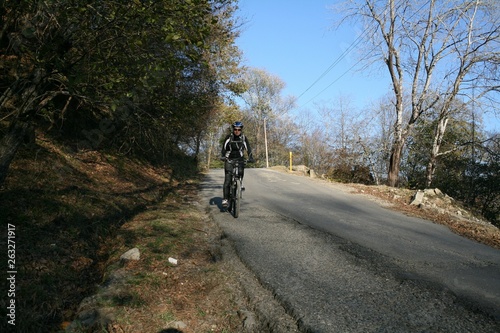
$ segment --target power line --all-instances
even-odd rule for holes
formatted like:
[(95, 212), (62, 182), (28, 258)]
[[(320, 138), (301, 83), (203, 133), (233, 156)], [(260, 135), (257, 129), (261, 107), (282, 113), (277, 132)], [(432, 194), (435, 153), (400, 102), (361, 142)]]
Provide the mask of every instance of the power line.
[[(359, 35), (332, 65), (305, 91), (297, 98), (299, 98), (313, 86), (333, 68), (337, 64), (344, 59), (346, 55), (360, 43), (368, 33), (366, 29), (365, 32)], [(325, 91), (331, 86), (338, 81), (344, 76), (361, 62), (359, 59), (358, 61), (338, 77), (325, 88), (301, 106), (306, 106), (309, 102), (313, 100)], [(369, 53), (375, 49), (377, 47), (373, 47)], [(377, 28), (375, 26), (375, 31)]]
[(299, 95), (297, 99), (299, 99), (308, 91), (318, 82), (334, 68), (338, 63), (345, 58), (349, 52), (360, 43), (364, 34), (362, 34), (357, 37), (341, 55), (323, 72), (306, 90)]
[[(346, 57), (346, 55), (360, 43), (369, 32), (365, 29), (364, 33), (360, 34), (349, 46), (320, 76), (303, 92), (298, 96), (297, 100), (299, 99), (327, 74), (342, 60)], [(338, 77), (332, 82), (324, 89), (322, 90), (312, 98), (302, 105), (303, 106), (307, 104), (321, 94), (344, 76), (362, 61), (358, 60), (356, 63)], [(418, 10), (412, 13), (410, 19), (418, 13), (426, 6), (431, 2), (426, 0)], [(370, 54), (378, 46), (374, 46), (369, 52)], [(374, 32), (379, 28), (374, 24), (374, 31), (370, 33)], [(388, 8), (384, 9), (387, 13)]]
[(360, 60), (357, 62), (352, 66), (348, 69), (341, 75), (332, 82), (325, 88), (305, 103), (301, 106), (303, 106), (307, 105), (310, 101), (314, 100), (315, 98), (321, 94), (331, 86), (339, 80), (356, 66), (358, 65), (361, 60)]

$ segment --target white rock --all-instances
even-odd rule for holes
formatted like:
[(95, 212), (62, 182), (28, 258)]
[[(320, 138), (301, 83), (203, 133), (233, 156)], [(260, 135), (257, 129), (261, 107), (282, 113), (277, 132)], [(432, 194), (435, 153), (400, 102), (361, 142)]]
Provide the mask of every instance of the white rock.
[(188, 326), (183, 322), (181, 321), (177, 321), (173, 323), (173, 327), (177, 329), (184, 329)]
[(120, 256), (120, 259), (123, 260), (136, 260), (136, 261), (140, 259), (140, 252), (138, 248), (132, 248)]
[(422, 204), (424, 197), (424, 191), (418, 190), (415, 194), (411, 203), (411, 205), (418, 205)]

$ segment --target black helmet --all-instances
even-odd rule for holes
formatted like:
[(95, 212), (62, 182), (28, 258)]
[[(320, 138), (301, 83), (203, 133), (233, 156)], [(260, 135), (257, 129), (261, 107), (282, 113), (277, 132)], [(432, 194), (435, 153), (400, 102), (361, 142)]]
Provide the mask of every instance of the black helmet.
[(242, 129), (244, 128), (242, 127), (244, 127), (242, 122), (241, 121), (237, 121), (233, 123), (232, 126), (233, 130), (236, 127), (238, 127)]

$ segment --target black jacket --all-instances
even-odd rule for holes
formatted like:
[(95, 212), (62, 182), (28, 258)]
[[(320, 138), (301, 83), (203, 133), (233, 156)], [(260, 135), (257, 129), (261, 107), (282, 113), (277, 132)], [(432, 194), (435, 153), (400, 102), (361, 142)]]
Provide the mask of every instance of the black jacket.
[(251, 156), (252, 152), (250, 145), (247, 138), (244, 134), (237, 136), (233, 134), (228, 134), (224, 140), (222, 147), (221, 156), (225, 157), (227, 152), (229, 152), (229, 159), (243, 158), (244, 150), (248, 151), (247, 152), (249, 157)]

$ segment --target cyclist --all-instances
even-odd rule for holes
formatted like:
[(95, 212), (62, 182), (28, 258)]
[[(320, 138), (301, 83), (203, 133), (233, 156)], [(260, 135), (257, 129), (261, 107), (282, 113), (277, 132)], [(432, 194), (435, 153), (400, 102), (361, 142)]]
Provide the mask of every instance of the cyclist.
[[(225, 173), (225, 177), (223, 189), (223, 194), (222, 207), (228, 207), (228, 201), (230, 188), (231, 176), (233, 169), (233, 164), (229, 163), (228, 160), (243, 160), (245, 150), (247, 151), (248, 161), (252, 163), (254, 162), (250, 145), (248, 140), (242, 132), (243, 128), (243, 124), (241, 121), (237, 121), (232, 124), (232, 133), (226, 136), (222, 145), (221, 160), (225, 161), (224, 167)], [(243, 163), (238, 163), (239, 168), (239, 173), (243, 180), (244, 171), (244, 167)]]

